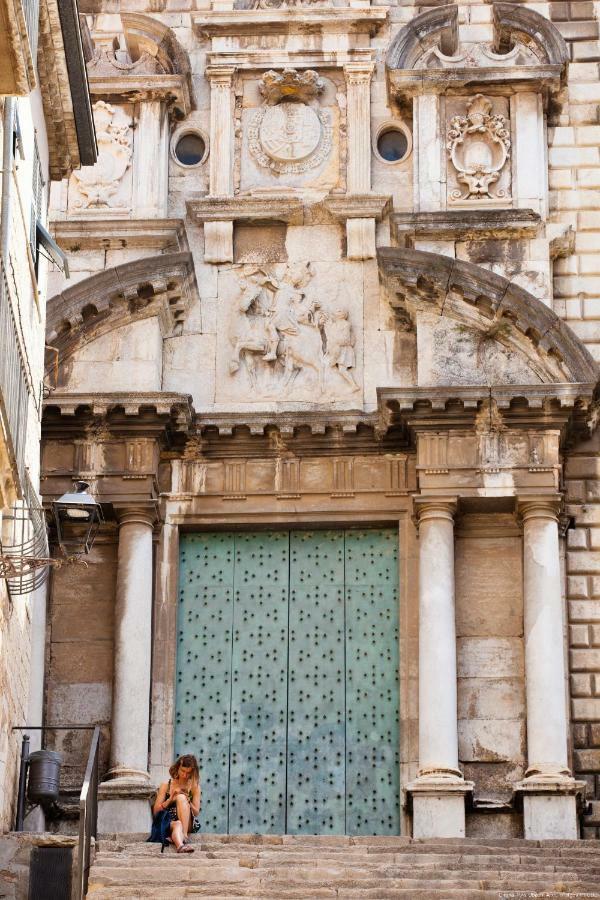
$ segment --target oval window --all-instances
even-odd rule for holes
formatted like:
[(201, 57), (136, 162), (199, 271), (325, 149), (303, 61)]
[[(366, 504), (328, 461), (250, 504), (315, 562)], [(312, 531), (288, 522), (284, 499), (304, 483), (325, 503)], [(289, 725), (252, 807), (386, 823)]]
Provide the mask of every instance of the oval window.
[(380, 156), (384, 161), (392, 163), (401, 161), (405, 158), (409, 150), (409, 143), (408, 138), (404, 131), (398, 128), (388, 128), (381, 131), (377, 139), (377, 150)]
[(194, 166), (198, 165), (204, 160), (206, 153), (206, 144), (204, 139), (199, 133), (193, 132), (188, 132), (178, 138), (173, 149), (173, 153), (180, 164), (186, 166)]

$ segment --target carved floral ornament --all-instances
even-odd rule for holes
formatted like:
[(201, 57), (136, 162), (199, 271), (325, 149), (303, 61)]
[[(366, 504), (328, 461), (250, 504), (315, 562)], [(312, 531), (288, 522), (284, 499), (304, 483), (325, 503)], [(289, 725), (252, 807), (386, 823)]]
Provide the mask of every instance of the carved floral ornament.
[(259, 90), (264, 99), (264, 106), (256, 113), (251, 121), (248, 134), (248, 145), (251, 154), (260, 165), (280, 174), (299, 174), (318, 166), (326, 159), (332, 147), (332, 130), (330, 113), (319, 107), (317, 97), (324, 89), (324, 81), (313, 69), (299, 73), (294, 69), (286, 69), (280, 73), (270, 70), (263, 75), (259, 84)]
[(450, 192), (450, 200), (460, 201), (472, 198), (477, 199), (505, 199), (507, 192), (502, 189), (492, 193), (491, 188), (497, 182), (510, 154), (511, 143), (509, 130), (505, 116), (492, 113), (493, 105), (491, 100), (482, 94), (477, 94), (466, 104), (466, 116), (455, 115), (450, 120), (447, 135), (447, 150), (449, 158), (457, 173), (457, 180), (466, 186), (466, 194), (459, 189)]

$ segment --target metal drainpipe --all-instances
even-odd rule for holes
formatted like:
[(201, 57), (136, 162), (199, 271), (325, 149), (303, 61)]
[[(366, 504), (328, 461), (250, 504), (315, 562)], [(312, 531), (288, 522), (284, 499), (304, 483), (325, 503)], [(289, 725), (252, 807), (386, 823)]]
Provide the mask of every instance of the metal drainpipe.
[(14, 120), (16, 105), (16, 98), (9, 96), (5, 98), (3, 120), (2, 184), (2, 194), (0, 218), (0, 253), (5, 265), (8, 265), (8, 258), (10, 239), (10, 225), (12, 190), (13, 147), (14, 135)]

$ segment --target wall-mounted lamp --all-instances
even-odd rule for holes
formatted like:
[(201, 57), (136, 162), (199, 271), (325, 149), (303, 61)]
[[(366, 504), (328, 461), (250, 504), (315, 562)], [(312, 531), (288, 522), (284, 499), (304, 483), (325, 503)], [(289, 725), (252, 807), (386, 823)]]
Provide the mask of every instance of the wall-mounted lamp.
[(88, 493), (89, 483), (76, 480), (73, 491), (64, 494), (52, 504), (59, 546), (67, 556), (86, 554), (90, 552), (99, 528), (104, 520), (101, 505)]

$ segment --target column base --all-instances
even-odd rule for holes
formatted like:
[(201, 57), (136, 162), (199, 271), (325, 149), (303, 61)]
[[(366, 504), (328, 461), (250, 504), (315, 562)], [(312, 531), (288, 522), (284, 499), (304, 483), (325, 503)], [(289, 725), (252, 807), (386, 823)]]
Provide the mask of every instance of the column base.
[(154, 786), (147, 781), (143, 784), (138, 780), (132, 780), (125, 778), (120, 778), (104, 782), (98, 787), (98, 830), (100, 834), (120, 832), (129, 833), (145, 833), (149, 834), (152, 821), (152, 815), (150, 801), (155, 792)]
[(585, 794), (586, 783), (566, 777), (535, 775), (515, 785), (515, 794), (522, 802), (525, 840), (574, 840), (579, 838), (578, 804)]
[(474, 790), (474, 783), (465, 781), (460, 777), (430, 776), (421, 776), (406, 787), (412, 799), (413, 822), (412, 833), (413, 838), (465, 838), (465, 797)]

